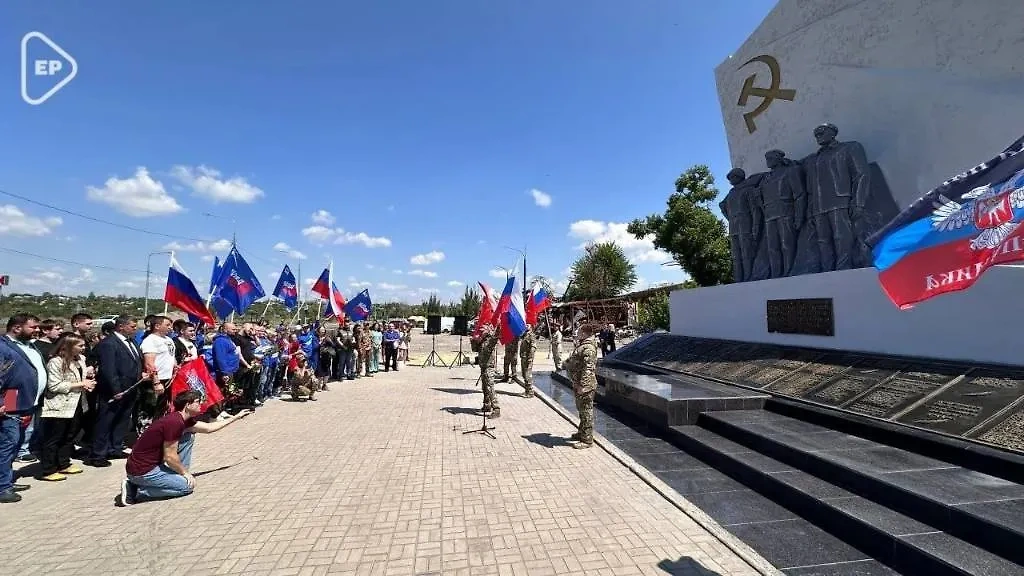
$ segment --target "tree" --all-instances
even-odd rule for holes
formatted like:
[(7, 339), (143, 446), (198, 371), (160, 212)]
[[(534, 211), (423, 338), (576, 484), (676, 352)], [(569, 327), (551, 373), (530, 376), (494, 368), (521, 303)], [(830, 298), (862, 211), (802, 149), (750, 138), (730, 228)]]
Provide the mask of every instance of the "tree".
[(643, 301), (638, 304), (637, 317), (638, 326), (641, 331), (647, 332), (660, 329), (669, 330), (669, 293), (661, 292)]
[(422, 307), (427, 315), (440, 315), (442, 312), (442, 304), (436, 293), (432, 293), (427, 300), (422, 303)]
[(555, 295), (553, 291), (553, 287), (552, 283), (548, 277), (540, 275), (537, 275), (532, 277), (530, 284), (527, 288), (528, 289), (535, 284), (539, 284), (549, 296), (553, 298)]
[(570, 287), (565, 296), (566, 300), (598, 299), (614, 297), (622, 293), (635, 284), (637, 277), (634, 264), (629, 261), (620, 247), (613, 242), (589, 245), (586, 249), (586, 253), (573, 263), (570, 274)]
[(466, 286), (464, 292), (464, 293), (458, 306), (460, 311), (459, 313), (473, 318), (478, 313), (482, 300), (480, 292), (474, 286)]
[(650, 215), (645, 218), (633, 220), (627, 227), (628, 232), (641, 239), (651, 236), (655, 247), (669, 252), (680, 266), (700, 286), (710, 286), (732, 282), (731, 250), (726, 226), (711, 210), (711, 204), (719, 194), (714, 185), (714, 178), (707, 165), (697, 165), (683, 172), (675, 182), (675, 192), (668, 197), (666, 213)]

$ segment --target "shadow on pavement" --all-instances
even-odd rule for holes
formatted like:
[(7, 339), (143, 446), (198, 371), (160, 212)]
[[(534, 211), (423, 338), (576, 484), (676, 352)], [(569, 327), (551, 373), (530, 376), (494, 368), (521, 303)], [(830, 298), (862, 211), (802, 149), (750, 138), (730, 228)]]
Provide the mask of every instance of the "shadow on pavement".
[(459, 414), (480, 415), (480, 408), (465, 407), (461, 407), (449, 406), (447, 407), (443, 407), (440, 409), (452, 414)]
[(662, 570), (669, 574), (681, 576), (722, 576), (719, 572), (713, 571), (706, 568), (697, 561), (692, 558), (687, 556), (682, 556), (679, 560), (673, 561), (666, 559), (659, 562), (657, 566)]
[(430, 388), (433, 390), (446, 393), (463, 395), (468, 394), (475, 394), (479, 392), (472, 389), (450, 388)]
[(562, 446), (572, 446), (569, 442), (568, 438), (553, 435), (545, 432), (521, 436), (530, 442), (546, 447), (551, 448)]

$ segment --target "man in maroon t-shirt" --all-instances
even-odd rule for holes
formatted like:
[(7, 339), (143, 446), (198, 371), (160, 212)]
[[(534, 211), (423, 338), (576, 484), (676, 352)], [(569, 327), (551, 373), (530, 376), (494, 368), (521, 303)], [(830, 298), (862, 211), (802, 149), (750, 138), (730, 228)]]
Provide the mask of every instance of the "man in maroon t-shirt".
[(179, 393), (173, 400), (174, 411), (153, 422), (136, 441), (126, 464), (127, 477), (122, 481), (121, 503), (126, 506), (139, 501), (173, 498), (191, 494), (195, 485), (195, 478), (189, 471), (195, 433), (213, 433), (250, 414), (249, 410), (242, 411), (230, 418), (212, 423), (197, 422), (196, 418), (201, 414), (203, 398), (199, 391), (190, 390)]

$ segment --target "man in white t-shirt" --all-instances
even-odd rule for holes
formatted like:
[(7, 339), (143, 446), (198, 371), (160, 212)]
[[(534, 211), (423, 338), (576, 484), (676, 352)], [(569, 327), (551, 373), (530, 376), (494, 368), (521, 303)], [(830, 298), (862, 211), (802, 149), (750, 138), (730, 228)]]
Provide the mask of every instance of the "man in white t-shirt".
[(143, 373), (150, 375), (152, 384), (152, 395), (144, 394), (143, 409), (144, 414), (140, 414), (140, 433), (155, 419), (163, 415), (167, 408), (167, 391), (176, 371), (175, 346), (173, 339), (169, 336), (172, 326), (172, 321), (164, 316), (155, 316), (150, 323), (150, 331), (144, 338), (141, 345), (141, 350), (143, 354)]

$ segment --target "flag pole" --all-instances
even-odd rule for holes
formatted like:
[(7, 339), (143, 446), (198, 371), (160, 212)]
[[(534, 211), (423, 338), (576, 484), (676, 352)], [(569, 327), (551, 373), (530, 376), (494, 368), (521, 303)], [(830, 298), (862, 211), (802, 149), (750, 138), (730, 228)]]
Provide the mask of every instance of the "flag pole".
[[(169, 268), (172, 267), (175, 262), (174, 251), (170, 251), (169, 264)], [(168, 304), (166, 300), (166, 295), (165, 293), (164, 302), (164, 309), (163, 313), (165, 316), (168, 312)]]
[(266, 314), (273, 300), (273, 296), (269, 297), (268, 298), (267, 304), (258, 321), (262, 321)]

